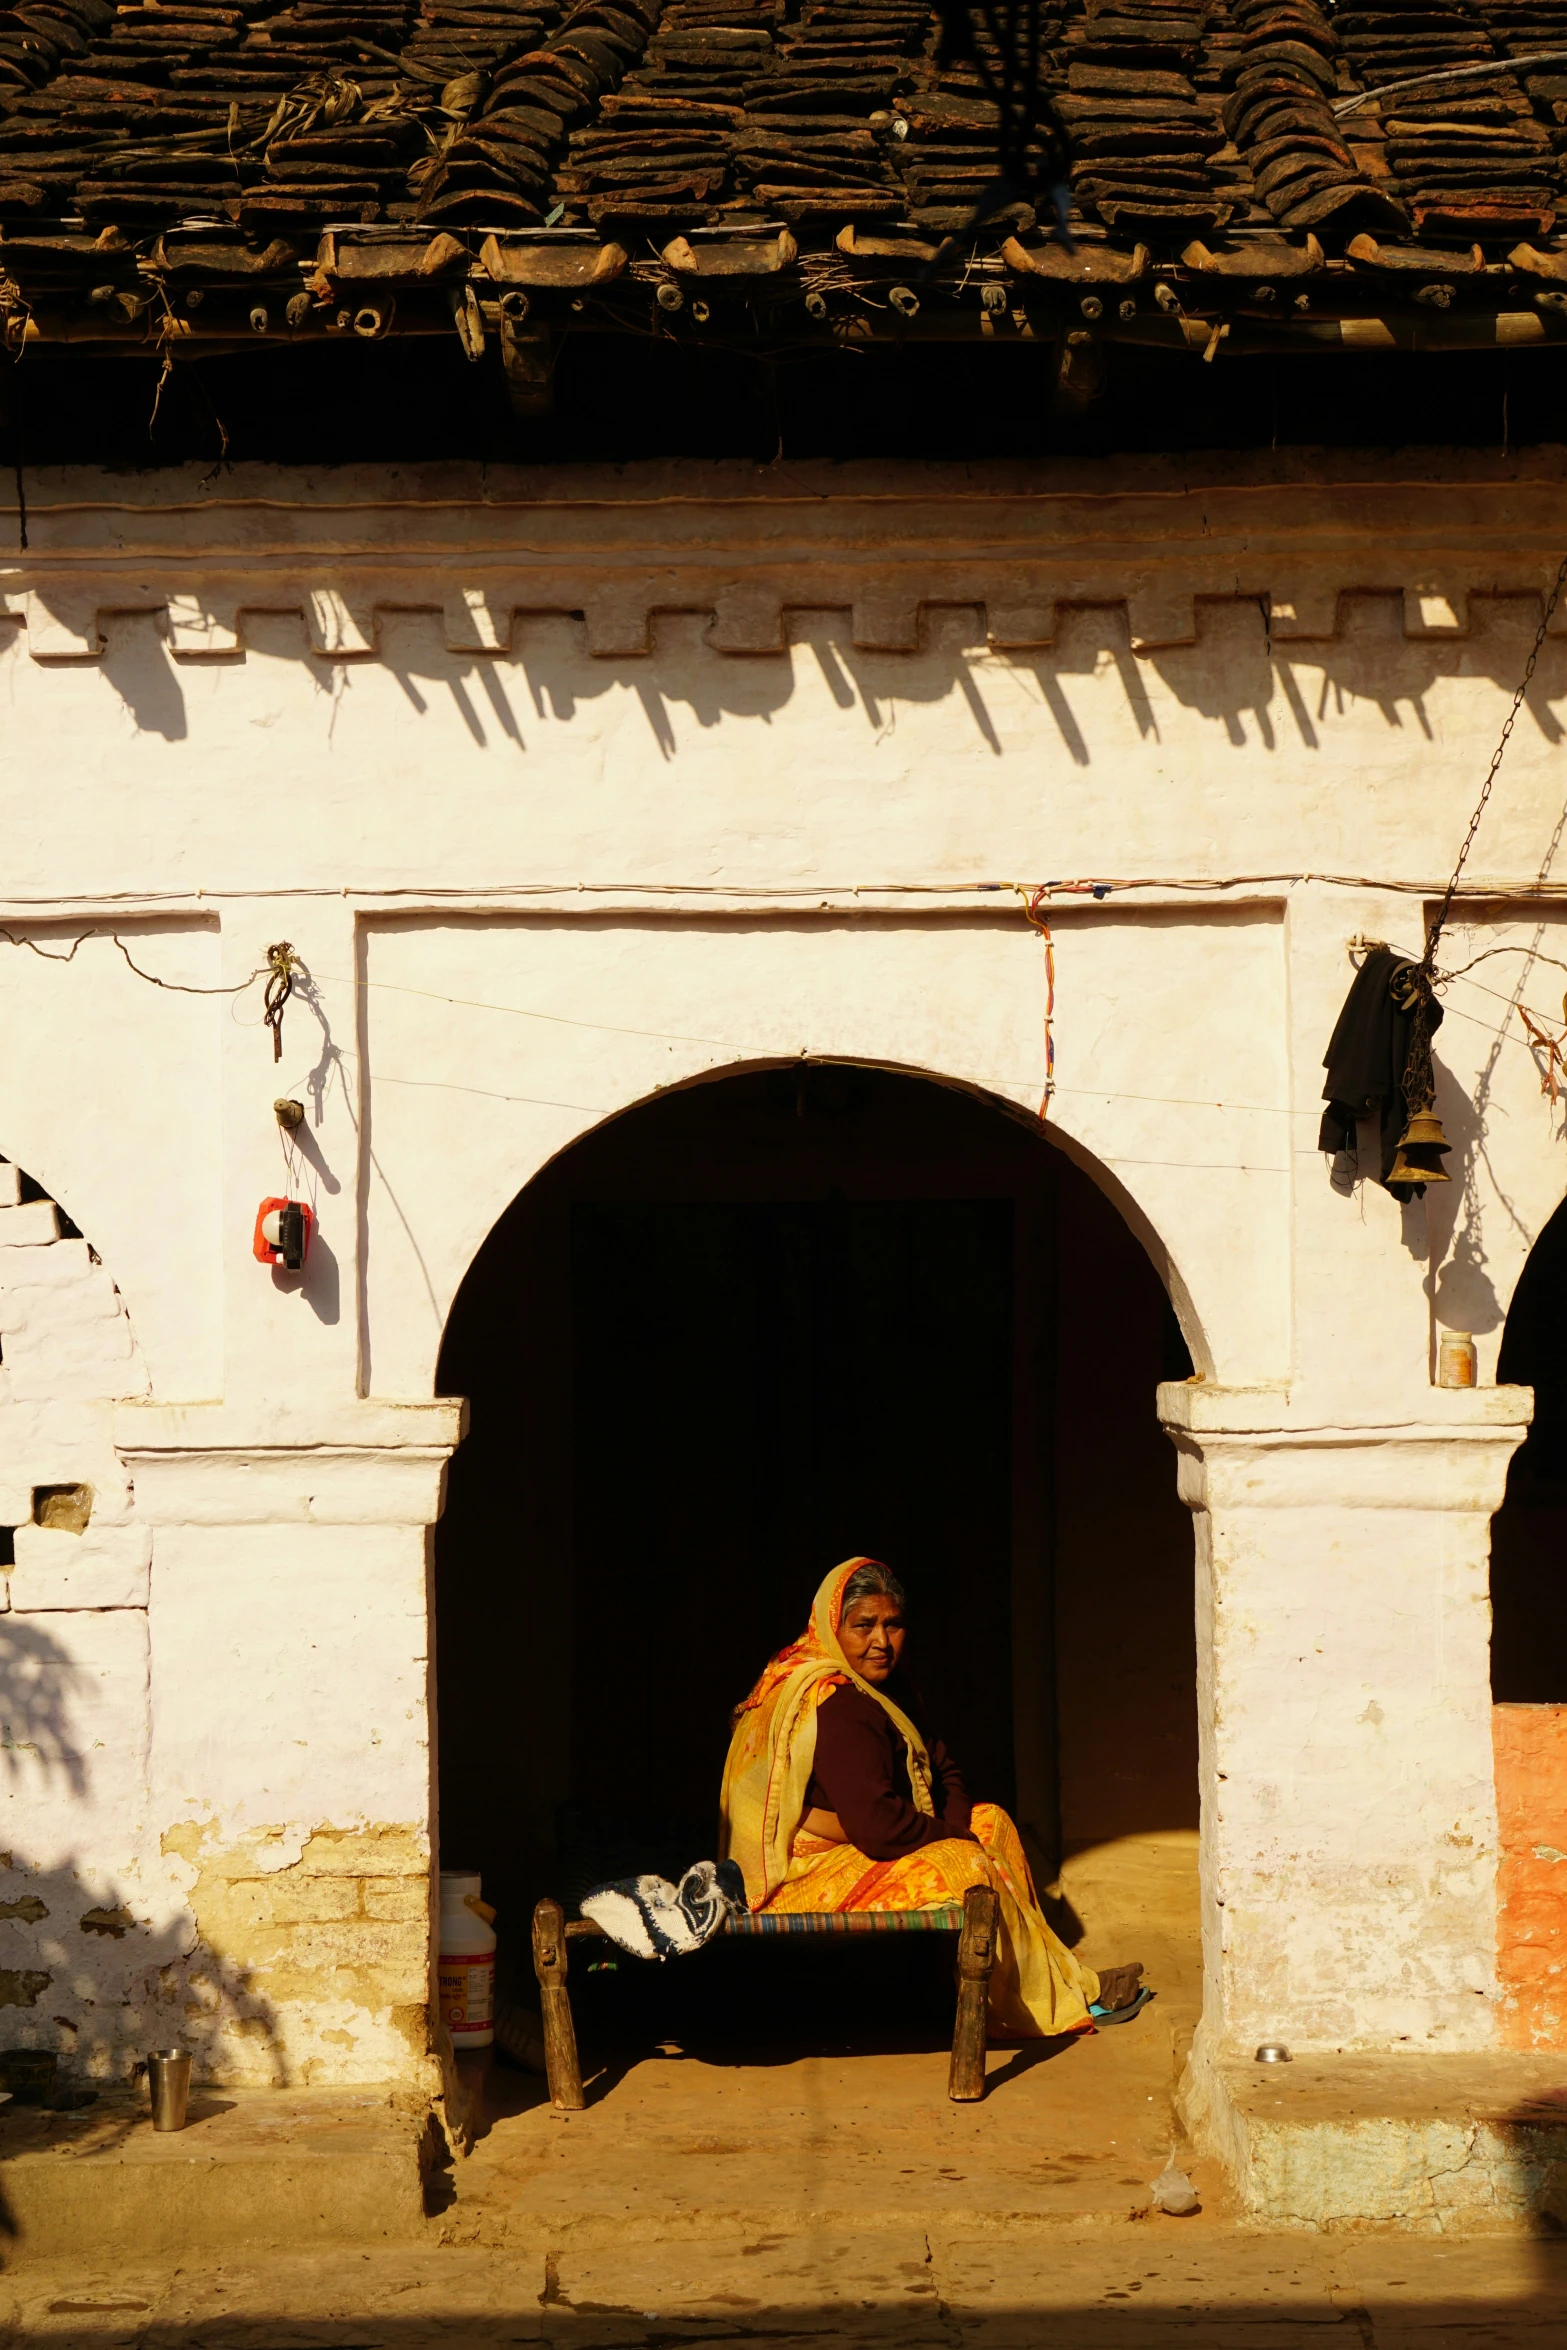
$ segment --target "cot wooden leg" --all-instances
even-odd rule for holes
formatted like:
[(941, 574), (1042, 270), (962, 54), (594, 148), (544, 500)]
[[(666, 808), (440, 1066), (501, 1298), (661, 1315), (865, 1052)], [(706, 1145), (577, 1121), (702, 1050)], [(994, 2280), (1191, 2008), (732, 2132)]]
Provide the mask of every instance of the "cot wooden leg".
[(984, 2096), (988, 1990), (995, 1949), (996, 1892), (989, 1885), (970, 1886), (964, 1897), (964, 1924), (960, 1936), (957, 1964), (957, 2004), (949, 2076), (949, 2098), (954, 2101), (977, 2101)]
[(552, 2105), (561, 2110), (581, 2111), (585, 2105), (577, 2045), (567, 1985), (568, 1961), (564, 1914), (558, 1902), (547, 1898), (537, 1903), (532, 1922), (532, 1942), (535, 1970), (539, 1985), (547, 2079)]

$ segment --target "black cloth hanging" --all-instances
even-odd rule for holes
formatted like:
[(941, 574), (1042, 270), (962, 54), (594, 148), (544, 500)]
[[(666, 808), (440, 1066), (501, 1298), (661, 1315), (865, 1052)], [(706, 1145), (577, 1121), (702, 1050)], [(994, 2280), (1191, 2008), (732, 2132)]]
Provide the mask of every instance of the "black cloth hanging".
[(1355, 1151), (1357, 1120), (1378, 1117), (1381, 1135), (1380, 1182), (1402, 1201), (1423, 1194), (1424, 1185), (1389, 1185), (1387, 1179), (1409, 1115), (1403, 1089), (1416, 1007), (1422, 990), (1429, 996), (1428, 1035), (1440, 1025), (1444, 1013), (1417, 961), (1381, 944), (1371, 949), (1355, 978), (1334, 1029), (1324, 1061), (1326, 1109), (1321, 1122), (1318, 1147), (1327, 1152)]

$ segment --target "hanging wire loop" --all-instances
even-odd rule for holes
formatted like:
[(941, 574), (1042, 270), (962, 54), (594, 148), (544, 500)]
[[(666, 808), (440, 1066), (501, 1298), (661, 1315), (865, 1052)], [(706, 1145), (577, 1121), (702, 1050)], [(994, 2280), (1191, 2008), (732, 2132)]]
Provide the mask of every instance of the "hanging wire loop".
[(263, 996), (263, 1020), (272, 1032), (275, 1064), (282, 1058), (282, 1027), (284, 1011), (294, 991), (296, 975), (303, 974), (304, 967), (288, 941), (282, 941), (269, 946), (266, 951), (269, 974)]

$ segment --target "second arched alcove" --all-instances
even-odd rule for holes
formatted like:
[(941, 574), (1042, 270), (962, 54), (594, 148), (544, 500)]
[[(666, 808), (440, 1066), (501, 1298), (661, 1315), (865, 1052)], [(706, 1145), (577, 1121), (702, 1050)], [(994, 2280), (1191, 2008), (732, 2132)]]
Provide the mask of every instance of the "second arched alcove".
[(1505, 1502), (1491, 1524), (1492, 1694), (1499, 1704), (1567, 1704), (1567, 1485), (1567, 1358), (1562, 1335), (1567, 1323), (1567, 1206), (1565, 1202), (1550, 1218), (1526, 1261), (1511, 1303), (1498, 1362), (1498, 1382), (1532, 1386), (1535, 1410), (1529, 1433), (1510, 1464)]

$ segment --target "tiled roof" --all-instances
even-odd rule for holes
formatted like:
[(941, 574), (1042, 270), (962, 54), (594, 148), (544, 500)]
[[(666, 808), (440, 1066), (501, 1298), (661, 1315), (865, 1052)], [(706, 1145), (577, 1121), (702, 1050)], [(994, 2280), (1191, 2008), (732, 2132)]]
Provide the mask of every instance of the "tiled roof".
[[(934, 15), (912, 0), (458, 0), (145, 0), (26, 0), (0, 15), (0, 255), (14, 310), (94, 272), (89, 256), (136, 255), (139, 280), (97, 262), (105, 321), (154, 299), (143, 278), (273, 279), (310, 268), (327, 231), (335, 253), (421, 237), (426, 279), (460, 258), (594, 235), (592, 276), (724, 235), (773, 238), (771, 270), (800, 250), (864, 255), (887, 233), (935, 241), (963, 232), (993, 175), (997, 117), (976, 66), (942, 64)], [(1445, 0), (1329, 10), (1309, 0), (1071, 0), (1042, 16), (1043, 133), (1063, 137), (1076, 230), (1102, 278), (1196, 247), (1250, 275), (1292, 275), (1304, 254), (1373, 253), (1384, 270), (1441, 249), (1448, 276), (1553, 237), (1567, 140), (1567, 0)], [(988, 252), (1010, 228), (1045, 272), (1059, 274), (1063, 248), (1046, 243), (1027, 208), (1015, 208), (987, 234)], [(1357, 92), (1477, 63), (1502, 71), (1380, 97), (1346, 112)], [(1558, 50), (1561, 58), (1533, 70), (1509, 61)]]

